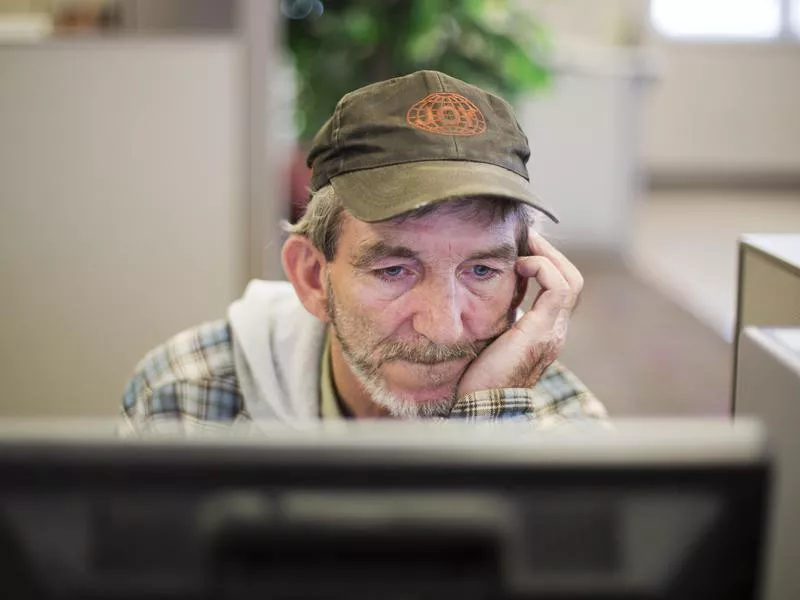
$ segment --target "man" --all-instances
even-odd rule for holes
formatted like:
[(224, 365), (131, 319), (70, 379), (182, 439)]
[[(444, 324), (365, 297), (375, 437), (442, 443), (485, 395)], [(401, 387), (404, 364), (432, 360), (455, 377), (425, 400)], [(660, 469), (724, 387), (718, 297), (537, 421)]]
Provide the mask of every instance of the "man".
[[(540, 214), (555, 220), (528, 190), (528, 143), (509, 105), (500, 98), (439, 72), (424, 71), (361, 88), (345, 96), (317, 135), (307, 161), (312, 170), (312, 195), (305, 216), (291, 227), (281, 254), (288, 282), (251, 282), (242, 298), (231, 306), (226, 319), (183, 332), (146, 356), (124, 394), (124, 417), (129, 431), (194, 431), (237, 422), (294, 422), (333, 418), (428, 417), (472, 419), (521, 418), (538, 425), (580, 418), (604, 418), (604, 408), (573, 374), (555, 361), (565, 341), (568, 321), (584, 283), (579, 271), (531, 227)], [(532, 306), (519, 310), (531, 278), (542, 288)]]

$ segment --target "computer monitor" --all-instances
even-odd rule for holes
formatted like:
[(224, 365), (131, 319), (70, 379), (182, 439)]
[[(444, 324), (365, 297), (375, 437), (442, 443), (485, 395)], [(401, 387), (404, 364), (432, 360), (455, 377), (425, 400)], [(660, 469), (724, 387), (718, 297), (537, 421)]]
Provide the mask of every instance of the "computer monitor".
[(0, 425), (0, 582), (3, 598), (175, 598), (323, 598), (664, 599), (753, 599), (758, 591), (770, 468), (762, 428), (750, 421), (731, 423), (709, 421), (620, 423), (613, 431), (580, 425), (558, 433), (535, 433), (522, 426), (365, 425), (303, 430), (271, 429), (256, 437), (221, 436), (208, 439), (130, 441), (60, 429)]

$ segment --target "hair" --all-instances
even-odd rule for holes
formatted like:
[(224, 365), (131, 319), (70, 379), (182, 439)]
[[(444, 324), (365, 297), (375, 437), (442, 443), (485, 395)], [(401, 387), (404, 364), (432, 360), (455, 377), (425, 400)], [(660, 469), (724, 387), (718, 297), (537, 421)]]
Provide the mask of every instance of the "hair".
[[(330, 183), (312, 194), (305, 212), (297, 223), (284, 223), (283, 229), (288, 233), (306, 236), (328, 261), (334, 260), (346, 209)], [(517, 242), (520, 254), (527, 254), (528, 230), (535, 222), (536, 209), (522, 202), (502, 197), (491, 197), (469, 196), (467, 197), (455, 197), (442, 203), (424, 206), (389, 220), (397, 222), (421, 218), (443, 209), (460, 210), (470, 208), (474, 211), (470, 215), (476, 217), (482, 214), (490, 214), (492, 220), (514, 218), (517, 226)]]

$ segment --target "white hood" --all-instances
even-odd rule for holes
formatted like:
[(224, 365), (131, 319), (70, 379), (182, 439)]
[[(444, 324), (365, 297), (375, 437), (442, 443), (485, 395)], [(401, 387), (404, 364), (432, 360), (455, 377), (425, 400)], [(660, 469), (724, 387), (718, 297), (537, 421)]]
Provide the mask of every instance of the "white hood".
[(319, 419), (320, 362), (326, 326), (303, 307), (296, 295), (293, 287), (287, 282), (253, 280), (248, 286), (242, 298), (229, 306), (228, 315), (232, 333), (236, 372), (243, 395), (246, 409), (255, 422), (307, 423)]

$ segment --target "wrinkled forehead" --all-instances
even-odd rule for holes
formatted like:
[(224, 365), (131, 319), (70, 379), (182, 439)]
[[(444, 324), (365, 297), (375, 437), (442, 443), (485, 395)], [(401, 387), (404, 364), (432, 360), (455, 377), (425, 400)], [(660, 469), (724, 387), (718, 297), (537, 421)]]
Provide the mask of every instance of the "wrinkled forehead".
[(347, 212), (343, 220), (340, 241), (340, 249), (351, 255), (377, 243), (407, 247), (435, 253), (444, 246), (452, 247), (457, 246), (465, 252), (473, 252), (503, 244), (519, 245), (519, 213), (499, 207), (497, 203), (471, 200), (448, 202), (418, 210), (383, 222), (370, 223), (358, 220)]

